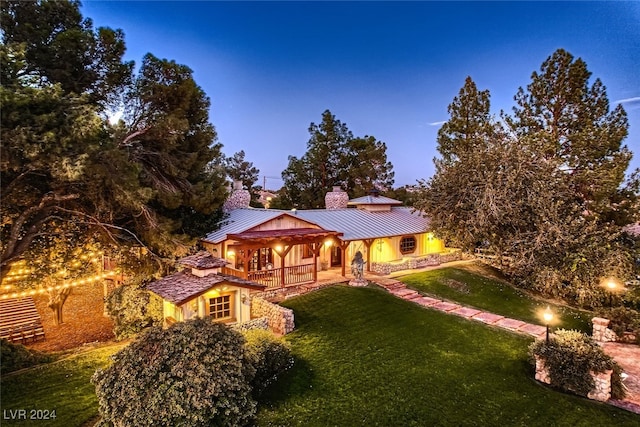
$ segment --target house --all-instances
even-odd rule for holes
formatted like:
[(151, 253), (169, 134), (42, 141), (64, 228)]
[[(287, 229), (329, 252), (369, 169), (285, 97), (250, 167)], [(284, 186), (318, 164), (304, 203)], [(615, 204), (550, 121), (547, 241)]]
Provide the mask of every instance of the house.
[(205, 251), (201, 251), (193, 255), (183, 258), (179, 262), (183, 270), (160, 279), (147, 285), (147, 289), (163, 299), (163, 317), (165, 325), (198, 317), (210, 316), (216, 321), (226, 323), (241, 323), (251, 320), (251, 306), (250, 291), (263, 291), (266, 286), (237, 277), (221, 274), (219, 269), (228, 264), (226, 260), (216, 257)]
[(236, 185), (225, 206), (227, 217), (220, 223), (220, 227), (203, 238), (201, 243), (211, 253), (226, 260), (230, 264), (222, 268), (223, 272), (271, 287), (279, 287), (300, 283), (317, 281), (318, 270), (337, 269), (344, 277), (356, 252), (360, 251), (366, 262), (366, 272), (386, 275), (397, 270), (440, 264), (442, 255), (446, 252), (443, 242), (429, 231), (429, 221), (411, 208), (401, 206), (402, 202), (375, 194), (349, 200), (347, 193), (336, 186), (325, 198), (326, 209), (298, 210), (282, 210), (250, 208), (248, 202), (247, 191)]

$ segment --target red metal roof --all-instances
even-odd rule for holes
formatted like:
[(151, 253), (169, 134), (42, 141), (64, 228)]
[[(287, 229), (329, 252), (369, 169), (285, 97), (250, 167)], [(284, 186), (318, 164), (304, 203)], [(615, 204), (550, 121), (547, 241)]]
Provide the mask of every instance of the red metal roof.
[(271, 240), (282, 240), (286, 241), (291, 240), (300, 240), (308, 238), (321, 237), (319, 238), (341, 236), (343, 233), (335, 231), (313, 228), (294, 228), (290, 229), (269, 230), (257, 231), (247, 231), (240, 233), (227, 235), (229, 238), (235, 240)]

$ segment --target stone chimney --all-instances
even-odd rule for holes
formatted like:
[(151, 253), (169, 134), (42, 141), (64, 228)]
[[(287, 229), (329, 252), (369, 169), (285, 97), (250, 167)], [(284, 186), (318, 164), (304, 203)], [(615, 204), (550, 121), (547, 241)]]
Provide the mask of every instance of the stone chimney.
[(241, 208), (248, 208), (250, 204), (251, 196), (250, 191), (243, 189), (242, 181), (234, 181), (233, 190), (225, 202), (222, 209), (226, 212), (236, 209)]
[(334, 186), (332, 191), (327, 193), (325, 197), (325, 208), (330, 210), (343, 209), (347, 209), (347, 204), (349, 200), (348, 194), (342, 190), (340, 186)]

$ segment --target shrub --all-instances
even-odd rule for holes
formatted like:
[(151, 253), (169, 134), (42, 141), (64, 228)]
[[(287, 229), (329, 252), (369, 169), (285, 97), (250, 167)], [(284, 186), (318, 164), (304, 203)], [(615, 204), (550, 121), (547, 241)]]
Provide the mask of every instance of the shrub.
[(0, 374), (4, 374), (29, 367), (42, 363), (46, 363), (52, 361), (54, 357), (38, 351), (31, 350), (20, 344), (16, 344), (4, 339), (0, 339)]
[(222, 324), (216, 323), (207, 318), (177, 323), (165, 330), (155, 327), (143, 332), (137, 340), (114, 356), (114, 363), (109, 367), (94, 374), (92, 381), (95, 385), (103, 426), (242, 426), (252, 423), (256, 410), (256, 404), (252, 397), (250, 384), (255, 372), (245, 348), (245, 341), (241, 334)]
[(543, 359), (549, 371), (551, 385), (580, 395), (585, 396), (594, 388), (595, 384), (590, 371), (600, 373), (612, 368), (612, 397), (617, 398), (625, 397), (620, 376), (622, 371), (615, 361), (609, 356), (588, 336), (580, 332), (559, 329), (548, 343), (544, 340), (538, 340), (531, 345), (530, 353)]
[(106, 309), (114, 324), (114, 334), (118, 340), (123, 339), (133, 336), (146, 328), (153, 326), (158, 326), (162, 324), (162, 300), (145, 289), (139, 284), (132, 284), (116, 287), (107, 297), (105, 303)]
[(258, 396), (282, 373), (288, 369), (293, 365), (293, 359), (290, 348), (286, 342), (275, 336), (271, 331), (256, 329), (243, 332), (247, 342), (246, 346), (256, 373), (252, 384), (254, 391), (254, 396)]

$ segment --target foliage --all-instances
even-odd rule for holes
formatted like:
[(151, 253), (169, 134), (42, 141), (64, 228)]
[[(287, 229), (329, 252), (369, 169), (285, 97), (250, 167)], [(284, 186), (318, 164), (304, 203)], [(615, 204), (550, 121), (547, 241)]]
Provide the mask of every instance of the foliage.
[(608, 327), (614, 331), (618, 337), (622, 337), (625, 333), (629, 332), (636, 336), (636, 343), (640, 344), (640, 312), (623, 306), (600, 310), (598, 314), (599, 316), (610, 320)]
[[(584, 396), (591, 392), (595, 385), (591, 372), (601, 373), (607, 370), (613, 370), (612, 377), (612, 397), (617, 399), (624, 398), (624, 391), (620, 384), (620, 377), (621, 369), (611, 357), (605, 354), (601, 347), (586, 334), (576, 331), (560, 329), (555, 332), (555, 337), (550, 338), (549, 342), (538, 340), (530, 346), (530, 353), (544, 360), (550, 376), (551, 385)], [(613, 387), (614, 382), (618, 385)]]
[(320, 124), (311, 123), (309, 128), (310, 138), (307, 144), (307, 152), (300, 158), (289, 156), (289, 164), (282, 174), (285, 190), (280, 196), (284, 199), (277, 204), (287, 208), (295, 207), (303, 209), (320, 208), (324, 207), (324, 195), (335, 186), (341, 186), (352, 197), (361, 197), (375, 188), (381, 191), (391, 190), (393, 183), (393, 165), (387, 161), (385, 142), (377, 141), (373, 136), (354, 137), (346, 125), (336, 118), (327, 109), (322, 115), (322, 120)]
[(113, 366), (97, 371), (92, 380), (95, 385), (103, 425), (202, 426), (237, 426), (250, 424), (255, 414), (257, 404), (252, 400), (250, 382), (256, 373), (245, 351), (242, 335), (222, 324), (213, 322), (209, 319), (197, 319), (177, 323), (167, 329), (153, 328), (146, 331), (135, 341), (115, 356)]
[(258, 180), (260, 170), (253, 166), (253, 163), (245, 160), (245, 154), (244, 149), (240, 151), (233, 154), (235, 155), (229, 157), (225, 157), (224, 161), (225, 171), (232, 181), (242, 181), (243, 185), (248, 189), (252, 189)]
[[(26, 257), (37, 258), (38, 239), (60, 235), (60, 227), (68, 235), (73, 227), (64, 224), (75, 225), (75, 242), (96, 238), (103, 244), (121, 247), (146, 246), (155, 254), (169, 258), (183, 253), (201, 231), (197, 226), (216, 214), (224, 199), (223, 176), (205, 166), (221, 155), (215, 130), (208, 120), (209, 99), (195, 82), (189, 67), (146, 54), (135, 77), (132, 62), (122, 62), (125, 46), (123, 32), (106, 28), (93, 29), (91, 20), (81, 18), (78, 1), (41, 1), (32, 2), (2, 1), (2, 42), (0, 46), (0, 81), (2, 156), (0, 185), (3, 197), (0, 255), (1, 277), (5, 276), (12, 263)], [(122, 119), (112, 124), (107, 118), (117, 112), (122, 112)]]
[(31, 350), (20, 344), (16, 344), (4, 339), (0, 339), (0, 359), (2, 362), (0, 365), (0, 373), (4, 374), (43, 363), (51, 362), (55, 358), (51, 355), (39, 352), (35, 350)]
[(146, 328), (154, 326), (161, 326), (163, 309), (162, 304), (162, 299), (144, 289), (144, 284), (137, 284), (125, 284), (117, 287), (110, 292), (105, 301), (105, 308), (112, 320), (114, 325), (114, 334), (118, 340), (134, 336)]
[(259, 329), (252, 329), (243, 332), (246, 342), (246, 347), (253, 365), (256, 369), (256, 373), (252, 382), (253, 392), (256, 397), (260, 396), (270, 384), (293, 365), (293, 359), (291, 353), (290, 346), (281, 339), (277, 337), (270, 331)]
[(627, 134), (626, 114), (620, 105), (610, 111), (605, 89), (598, 78), (591, 86), (585, 62), (560, 49), (544, 62), (539, 73), (533, 72), (531, 84), (517, 93), (513, 117), (502, 114), (502, 124), (490, 115), (490, 92), (478, 90), (470, 76), (449, 107), (450, 118), (438, 132), (438, 149), (442, 158), (435, 159), (436, 173), (429, 181), (420, 181), (415, 207), (430, 217), (432, 226), (439, 236), (468, 250), (483, 247), (493, 252), (505, 272), (520, 286), (538, 291), (549, 297), (558, 297), (585, 307), (596, 307), (602, 304), (603, 291), (599, 283), (606, 275), (626, 280), (631, 276), (638, 250), (622, 230), (624, 226), (634, 221), (637, 216), (637, 178), (633, 177), (623, 186), (624, 175), (630, 160), (630, 152), (622, 143)]

